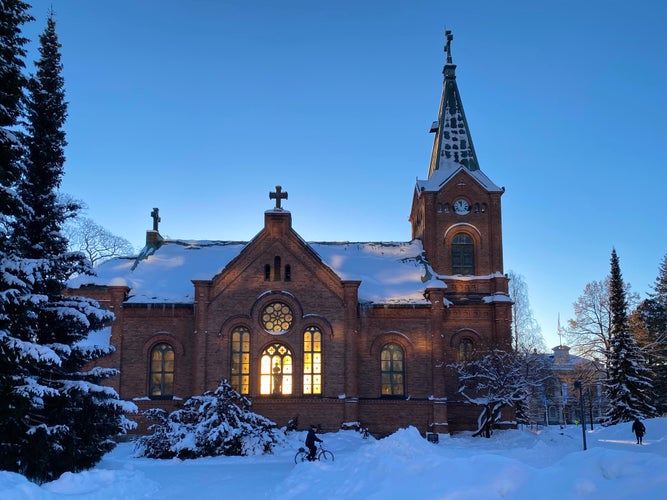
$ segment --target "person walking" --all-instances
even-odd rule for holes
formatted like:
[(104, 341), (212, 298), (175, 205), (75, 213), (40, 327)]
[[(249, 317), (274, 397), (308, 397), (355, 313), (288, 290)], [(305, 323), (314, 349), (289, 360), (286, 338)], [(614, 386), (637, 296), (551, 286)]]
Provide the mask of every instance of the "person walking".
[(632, 428), (632, 432), (634, 432), (636, 436), (637, 440), (637, 444), (641, 445), (642, 443), (643, 445), (643, 437), (646, 431), (645, 425), (638, 419), (640, 418), (636, 418), (633, 423)]

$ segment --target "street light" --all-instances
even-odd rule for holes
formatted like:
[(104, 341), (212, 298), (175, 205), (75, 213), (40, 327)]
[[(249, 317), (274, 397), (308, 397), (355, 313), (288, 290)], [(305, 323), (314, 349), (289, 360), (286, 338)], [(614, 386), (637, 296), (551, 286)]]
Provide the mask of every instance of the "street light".
[(578, 380), (574, 382), (574, 387), (579, 390), (580, 396), (580, 408), (581, 420), (583, 443), (583, 451), (587, 450), (586, 437), (586, 431), (585, 412), (584, 408), (583, 389), (581, 381)]

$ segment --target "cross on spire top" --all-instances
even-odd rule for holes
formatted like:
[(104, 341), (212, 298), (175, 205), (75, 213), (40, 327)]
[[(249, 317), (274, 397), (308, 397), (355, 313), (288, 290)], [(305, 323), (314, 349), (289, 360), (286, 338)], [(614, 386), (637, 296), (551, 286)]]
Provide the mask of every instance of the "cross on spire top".
[(448, 64), (452, 64), (451, 45), (451, 41), (453, 40), (453, 36), (451, 31), (450, 30), (446, 30), (445, 34), (446, 40), (445, 50), (446, 54), (446, 63)]
[(153, 231), (158, 231), (158, 227), (160, 221), (161, 223), (161, 219), (159, 216), (159, 208), (153, 208), (153, 209), (150, 215), (153, 219)]
[(279, 185), (276, 186), (276, 190), (275, 192), (271, 192), (269, 193), (269, 197), (270, 199), (274, 199), (276, 200), (276, 204), (275, 208), (277, 209), (281, 209), (281, 200), (284, 199), (288, 199), (288, 193), (282, 191), (282, 187)]

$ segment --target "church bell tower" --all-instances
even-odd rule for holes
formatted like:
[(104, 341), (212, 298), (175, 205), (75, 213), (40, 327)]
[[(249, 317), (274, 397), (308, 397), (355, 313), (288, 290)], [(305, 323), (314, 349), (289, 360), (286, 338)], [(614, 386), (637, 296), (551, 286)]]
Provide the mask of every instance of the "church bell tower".
[[(417, 180), (409, 219), (412, 227), (412, 238), (422, 241), (427, 258), (436, 272), (445, 276), (450, 290), (472, 290), (479, 295), (507, 291), (507, 282), (503, 274), (501, 211), (501, 197), (504, 191), (490, 180), (480, 168), (456, 80), (456, 66), (452, 61), (451, 46), (453, 38), (451, 31), (446, 31), (446, 63), (443, 70), (444, 79), (438, 117), (429, 130), (435, 134), (427, 180)], [(450, 280), (470, 280), (477, 277), (480, 286), (472, 287), (451, 286)]]

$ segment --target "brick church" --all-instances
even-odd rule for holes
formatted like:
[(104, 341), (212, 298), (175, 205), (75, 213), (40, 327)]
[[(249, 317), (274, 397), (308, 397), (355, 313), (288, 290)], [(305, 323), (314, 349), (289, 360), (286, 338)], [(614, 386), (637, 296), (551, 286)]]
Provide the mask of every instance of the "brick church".
[(188, 397), (215, 389), (224, 378), (252, 401), (254, 410), (282, 426), (297, 416), (300, 429), (314, 423), (327, 432), (357, 423), (379, 436), (410, 425), (424, 432), (444, 433), (475, 429), (480, 409), (460, 400), (456, 373), (449, 365), (495, 348), (509, 349), (511, 304), (503, 266), (501, 218), (501, 198), (503, 191), (480, 170), (458, 88), (450, 49), (452, 37), (448, 31), (442, 95), (437, 120), (431, 126), (434, 142), (427, 178), (416, 182), (409, 219), (412, 233), (409, 243), (305, 242), (294, 229), (286, 192), (278, 185), (268, 198), (263, 227), (250, 242), (170, 240), (160, 236), (158, 210), (153, 211), (153, 228), (147, 231), (146, 245), (138, 257), (115, 258), (99, 265), (96, 277), (80, 276), (70, 282), (69, 294), (91, 296), (115, 313), (115, 321), (102, 335), (117, 349), (103, 363), (121, 371), (111, 382), (122, 399), (131, 400), (142, 410), (154, 407), (176, 410)]

